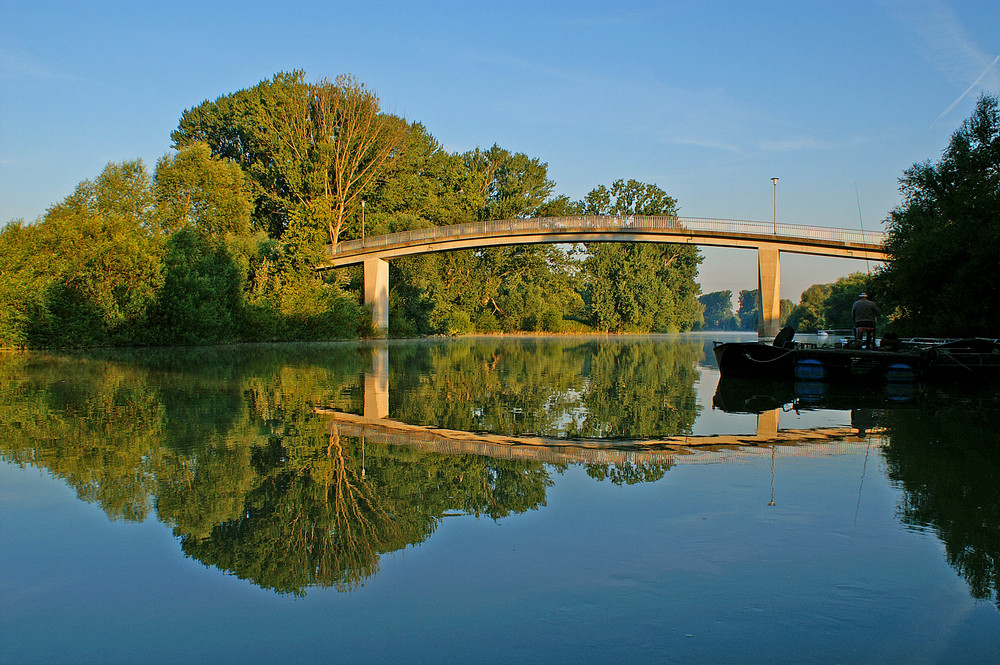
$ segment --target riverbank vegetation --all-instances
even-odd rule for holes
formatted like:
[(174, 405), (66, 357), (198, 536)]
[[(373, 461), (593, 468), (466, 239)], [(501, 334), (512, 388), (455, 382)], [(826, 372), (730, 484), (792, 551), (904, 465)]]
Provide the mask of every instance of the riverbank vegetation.
[[(370, 313), (362, 306), (360, 270), (315, 271), (326, 243), (424, 227), (484, 220), (572, 214), (676, 214), (676, 201), (655, 185), (626, 179), (597, 187), (580, 202), (558, 194), (542, 160), (496, 146), (449, 154), (422, 125), (383, 112), (376, 94), (351, 76), (307, 84), (304, 72), (290, 72), (186, 110), (171, 136), (172, 150), (150, 172), (140, 160), (113, 163), (33, 222), (12, 221), (0, 233), (0, 347), (193, 344), (328, 339), (371, 335)], [(533, 331), (667, 332), (689, 330), (702, 321), (696, 281), (699, 251), (690, 246), (536, 245), (450, 252), (393, 261), (390, 270), (391, 336)]]

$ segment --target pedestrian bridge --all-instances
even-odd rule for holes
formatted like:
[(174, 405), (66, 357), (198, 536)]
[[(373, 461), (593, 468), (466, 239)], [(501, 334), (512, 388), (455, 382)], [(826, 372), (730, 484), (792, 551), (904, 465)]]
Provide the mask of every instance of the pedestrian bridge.
[(637, 215), (633, 216), (571, 216), (487, 221), (448, 226), (435, 226), (326, 245), (326, 262), (316, 268), (322, 270), (360, 264), (364, 266), (365, 304), (372, 308), (375, 328), (384, 333), (388, 328), (388, 260), (417, 254), (508, 245), (547, 243), (615, 242), (667, 243), (756, 249), (758, 254), (758, 282), (761, 293), (761, 311), (759, 332), (763, 337), (777, 334), (780, 308), (780, 252), (884, 261), (886, 257), (883, 247), (886, 234), (879, 232), (750, 221)]

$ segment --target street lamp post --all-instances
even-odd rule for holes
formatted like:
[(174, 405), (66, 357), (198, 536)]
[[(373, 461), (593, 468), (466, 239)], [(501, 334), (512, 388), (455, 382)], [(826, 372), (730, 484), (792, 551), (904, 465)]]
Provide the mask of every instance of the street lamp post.
[(776, 188), (779, 177), (772, 177), (771, 180), (774, 188), (773, 205), (773, 235), (776, 235)]
[(365, 201), (363, 198), (361, 202), (362, 208), (362, 239), (364, 244), (365, 236)]

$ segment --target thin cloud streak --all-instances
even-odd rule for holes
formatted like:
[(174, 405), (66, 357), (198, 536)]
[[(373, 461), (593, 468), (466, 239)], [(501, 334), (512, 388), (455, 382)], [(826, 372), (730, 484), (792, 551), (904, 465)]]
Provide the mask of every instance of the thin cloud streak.
[(1000, 55), (998, 55), (983, 71), (975, 81), (950, 105), (935, 119), (940, 120), (951, 111), (977, 87), (990, 71), (1000, 60)]
[(810, 136), (803, 136), (798, 138), (793, 139), (770, 141), (763, 141), (759, 143), (759, 148), (767, 152), (792, 152), (802, 150), (808, 150), (827, 149), (832, 147), (831, 144), (821, 141)]
[(52, 69), (27, 58), (6, 52), (0, 52), (0, 77), (7, 78), (19, 76), (37, 80), (52, 81), (89, 82), (89, 78), (69, 74)]

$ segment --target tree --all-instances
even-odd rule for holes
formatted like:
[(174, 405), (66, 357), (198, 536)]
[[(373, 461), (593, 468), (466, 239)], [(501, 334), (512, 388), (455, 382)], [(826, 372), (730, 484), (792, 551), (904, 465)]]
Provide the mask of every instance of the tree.
[(166, 243), (163, 260), (164, 268), (163, 284), (150, 311), (151, 333), (159, 343), (199, 343), (228, 341), (238, 335), (238, 318), (243, 298), (243, 277), (226, 246), (218, 242), (212, 242), (196, 229), (184, 227), (171, 235)]
[(523, 153), (512, 153), (496, 145), (484, 152), (478, 148), (462, 155), (467, 168), (481, 188), (479, 195), (485, 202), (478, 217), (483, 220), (497, 220), (533, 216), (538, 208), (548, 199), (554, 187), (554, 182), (547, 177), (547, 165), (536, 158), (530, 158)]
[(151, 180), (141, 160), (108, 164), (97, 178), (80, 183), (73, 194), (49, 209), (38, 223), (22, 229), (15, 236), (25, 244), (15, 255), (21, 258), (10, 269), (35, 285), (29, 293), (32, 300), (26, 308), (31, 310), (23, 338), (32, 345), (89, 345), (113, 342), (133, 342), (140, 336), (147, 310), (162, 282), (161, 267), (162, 246), (156, 235), (154, 193)]
[(222, 237), (228, 234), (241, 236), (248, 234), (250, 215), (252, 209), (248, 186), (238, 165), (234, 162), (213, 156), (207, 143), (193, 143), (178, 150), (176, 154), (160, 158), (155, 173), (157, 220), (165, 232), (171, 232), (184, 227), (192, 227), (209, 236)]
[(888, 238), (885, 245), (890, 261), (878, 276), (878, 288), (883, 291), (900, 328), (926, 335), (995, 335), (1000, 328), (1000, 309), (994, 306), (1000, 299), (1000, 185), (1000, 102), (996, 96), (981, 95), (974, 112), (953, 135), (939, 162), (915, 164), (905, 171), (899, 183), (904, 202), (890, 213)]
[(255, 219), (272, 237), (280, 237), (297, 207), (323, 202), (322, 216), (311, 215), (316, 222), (324, 225), (330, 241), (336, 243), (345, 222), (359, 205), (363, 191), (393, 162), (409, 131), (409, 125), (401, 119), (381, 113), (378, 97), (352, 76), (340, 76), (333, 82), (323, 80), (311, 85), (304, 82), (304, 72), (280, 73), (248, 90), (242, 90), (185, 111), (172, 137), (176, 149), (204, 141), (215, 155), (234, 160), (254, 183)]
[(758, 324), (760, 307), (759, 302), (759, 289), (741, 290), (739, 296), (739, 305), (737, 314), (739, 321), (739, 326), (741, 330), (757, 330)]
[[(526, 245), (459, 251), (395, 261), (391, 264), (390, 320), (393, 334), (491, 332), (521, 330), (560, 330), (564, 315), (576, 315), (584, 307), (577, 288), (579, 264), (568, 248), (557, 245)], [(496, 145), (488, 150), (477, 149), (460, 155), (446, 155), (432, 139), (413, 136), (386, 179), (370, 190), (375, 209), (369, 227), (385, 232), (431, 225), (560, 214), (572, 206), (565, 197), (549, 198), (554, 185), (547, 175), (547, 164), (522, 153), (513, 153)]]
[(334, 84), (324, 80), (312, 87), (314, 131), (311, 136), (323, 147), (325, 136), (330, 146), (320, 152), (330, 153), (330, 159), (323, 173), (324, 197), (333, 207), (334, 217), (329, 221), (330, 242), (335, 245), (345, 220), (357, 206), (363, 191), (395, 156), (408, 131), (408, 126), (404, 121), (381, 113), (378, 97), (352, 76), (340, 76)]
[[(699, 288), (695, 280), (701, 257), (697, 247), (690, 245), (599, 243), (586, 243), (587, 257), (584, 262), (587, 284), (586, 298), (592, 322), (599, 330), (618, 331), (649, 331), (660, 332), (689, 330), (701, 320), (701, 307), (697, 300)], [(579, 206), (583, 213), (598, 215), (676, 215), (676, 201), (657, 186), (632, 180), (618, 180), (609, 188), (602, 185), (589, 192)]]
[(852, 306), (862, 291), (871, 291), (872, 278), (864, 273), (857, 272), (838, 279), (834, 284), (816, 284), (809, 287), (802, 293), (799, 304), (792, 309), (785, 323), (799, 332), (813, 332), (824, 329), (853, 329)]
[(832, 284), (814, 284), (807, 288), (800, 296), (800, 302), (792, 311), (787, 324), (793, 327), (798, 332), (813, 332), (830, 327), (827, 323), (824, 313), (824, 306), (832, 290)]
[(838, 279), (831, 287), (829, 295), (824, 302), (823, 309), (823, 316), (827, 327), (837, 329), (854, 329), (854, 324), (852, 312), (853, 305), (858, 299), (860, 292), (872, 292), (871, 277), (865, 273), (857, 272)]
[(697, 298), (704, 308), (703, 316), (704, 320), (703, 328), (710, 329), (732, 330), (737, 328), (738, 324), (732, 306), (732, 292), (728, 290), (722, 290), (703, 295)]

